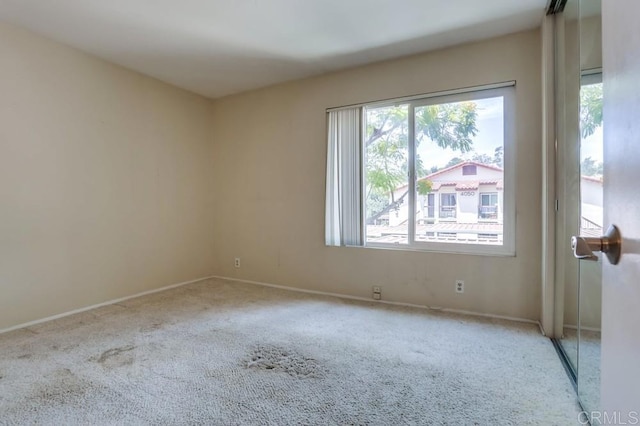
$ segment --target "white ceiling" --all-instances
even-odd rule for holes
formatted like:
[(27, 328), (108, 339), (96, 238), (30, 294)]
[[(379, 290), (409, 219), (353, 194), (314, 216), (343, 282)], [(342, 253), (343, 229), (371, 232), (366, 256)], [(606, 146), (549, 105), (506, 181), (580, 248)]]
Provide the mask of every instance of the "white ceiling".
[(184, 0), (0, 0), (0, 19), (24, 27), (53, 39), (191, 91), (213, 98), (304, 77), (531, 28), (539, 26), (548, 0)]

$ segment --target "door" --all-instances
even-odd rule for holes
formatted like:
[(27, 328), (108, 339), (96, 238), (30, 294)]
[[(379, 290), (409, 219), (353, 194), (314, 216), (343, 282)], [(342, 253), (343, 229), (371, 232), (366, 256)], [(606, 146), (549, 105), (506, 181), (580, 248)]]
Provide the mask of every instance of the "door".
[(618, 265), (611, 265), (605, 259), (603, 269), (601, 402), (605, 423), (616, 424), (639, 424), (640, 414), (640, 74), (640, 27), (637, 22), (640, 15), (640, 1), (636, 0), (602, 1), (603, 49), (604, 127), (604, 224), (615, 224), (621, 229), (623, 255)]

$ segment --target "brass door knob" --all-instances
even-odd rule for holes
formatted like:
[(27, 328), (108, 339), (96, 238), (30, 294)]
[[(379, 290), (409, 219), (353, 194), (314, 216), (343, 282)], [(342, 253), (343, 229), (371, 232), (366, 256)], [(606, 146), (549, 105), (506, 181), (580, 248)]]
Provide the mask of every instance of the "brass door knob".
[(619, 230), (615, 225), (611, 225), (608, 229), (604, 236), (598, 238), (574, 236), (571, 239), (571, 245), (574, 256), (578, 259), (585, 260), (596, 261), (599, 259), (593, 252), (601, 252), (606, 255), (610, 263), (614, 265), (618, 264), (621, 256), (622, 250), (621, 251), (622, 239)]

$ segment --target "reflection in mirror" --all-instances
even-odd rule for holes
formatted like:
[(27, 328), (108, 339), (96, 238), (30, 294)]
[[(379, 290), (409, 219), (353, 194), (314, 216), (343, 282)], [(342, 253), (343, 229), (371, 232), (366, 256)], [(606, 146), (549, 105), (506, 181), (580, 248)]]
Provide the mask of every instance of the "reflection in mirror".
[(571, 236), (578, 235), (580, 210), (579, 185), (579, 165), (580, 161), (578, 152), (579, 128), (580, 69), (581, 71), (580, 50), (579, 0), (569, 0), (561, 14), (556, 16), (556, 83), (557, 87), (556, 102), (557, 144), (556, 163), (563, 166), (557, 170), (556, 193), (562, 209), (558, 211), (556, 250), (558, 257), (556, 261), (556, 281), (562, 292), (558, 299), (557, 315), (562, 327), (557, 331), (559, 344), (571, 374), (576, 377), (578, 361), (578, 264), (573, 255), (570, 244)]
[[(601, 20), (601, 0), (580, 0), (580, 50), (581, 72), (580, 107), (580, 180), (581, 210), (580, 235), (598, 237), (603, 235), (603, 157), (602, 71)], [(585, 411), (592, 412), (600, 410), (600, 342), (602, 291), (602, 266), (603, 258), (600, 253), (598, 262), (580, 262), (579, 289), (578, 366), (577, 382), (579, 399)]]

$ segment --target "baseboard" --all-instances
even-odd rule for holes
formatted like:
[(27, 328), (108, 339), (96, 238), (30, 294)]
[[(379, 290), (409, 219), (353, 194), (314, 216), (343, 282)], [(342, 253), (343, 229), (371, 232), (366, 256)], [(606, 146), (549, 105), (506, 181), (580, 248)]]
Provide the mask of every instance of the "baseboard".
[(257, 285), (285, 290), (311, 294), (335, 297), (343, 299), (355, 300), (373, 303), (377, 303), (397, 306), (410, 307), (457, 314), (496, 319), (532, 324), (538, 325), (541, 329), (541, 325), (539, 321), (521, 318), (476, 312), (472, 311), (437, 307), (407, 303), (382, 300), (376, 300), (367, 298), (336, 293), (305, 289), (249, 280), (220, 276), (213, 276), (212, 279), (220, 279)]
[[(583, 326), (581, 326), (581, 329), (586, 331), (597, 332), (601, 332), (601, 329), (599, 328)], [(571, 329), (577, 331), (578, 329), (578, 327), (574, 325), (564, 325), (564, 329), (565, 328)]]
[(198, 282), (214, 278), (215, 277), (204, 277), (188, 281), (170, 285), (155, 289), (116, 299), (111, 300), (97, 304), (62, 313), (36, 320), (20, 324), (4, 329), (0, 329), (0, 334), (9, 332), (39, 324), (72, 315), (84, 312), (93, 309), (117, 303), (131, 299), (151, 294), (160, 292), (179, 287)]
[(334, 297), (344, 299), (398, 306), (409, 307), (465, 315), (488, 318), (505, 320), (538, 325), (542, 329), (539, 321), (515, 317), (483, 313), (473, 311), (436, 307), (407, 303), (382, 300), (375, 300), (367, 298), (336, 293), (305, 289), (262, 282), (221, 276), (209, 276), (166, 286), (159, 288), (142, 292), (74, 310), (32, 321), (20, 324), (0, 330), (0, 334), (9, 332), (54, 320), (109, 305), (139, 297), (164, 291), (198, 282), (211, 279), (220, 279), (251, 284), (297, 292)]

